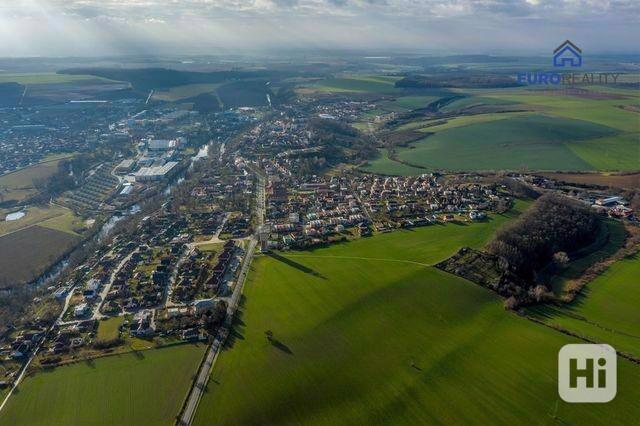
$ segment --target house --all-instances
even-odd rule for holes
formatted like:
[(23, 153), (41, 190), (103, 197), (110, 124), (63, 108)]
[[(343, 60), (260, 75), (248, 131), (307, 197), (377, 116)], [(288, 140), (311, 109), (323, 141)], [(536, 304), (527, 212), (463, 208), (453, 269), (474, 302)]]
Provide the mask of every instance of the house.
[(216, 303), (213, 299), (201, 299), (193, 302), (193, 309), (194, 307), (196, 313), (200, 313), (205, 312), (214, 308)]
[(581, 49), (579, 48), (569, 40), (567, 40), (556, 48), (553, 53), (553, 65), (556, 67), (563, 67), (567, 66), (576, 67), (580, 67), (582, 64), (582, 60)]
[(74, 316), (77, 317), (82, 317), (88, 314), (89, 310), (88, 304), (84, 303), (80, 303), (82, 304), (77, 305), (74, 310)]

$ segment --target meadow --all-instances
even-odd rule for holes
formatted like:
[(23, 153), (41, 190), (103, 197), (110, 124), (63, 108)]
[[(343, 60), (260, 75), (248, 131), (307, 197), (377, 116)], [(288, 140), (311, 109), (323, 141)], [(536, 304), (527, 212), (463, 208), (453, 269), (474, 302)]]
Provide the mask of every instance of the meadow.
[(615, 129), (585, 121), (541, 115), (529, 115), (469, 125), (442, 130), (422, 140), (412, 144), (412, 149), (405, 149), (398, 153), (398, 158), (414, 164), (434, 169), (457, 170), (531, 169), (536, 170), (592, 170), (593, 166), (576, 154), (566, 143), (592, 138), (610, 136), (616, 133)]
[(76, 235), (38, 225), (34, 225), (0, 237), (0, 284), (0, 288), (12, 287), (18, 284), (30, 281), (42, 274), (49, 267), (57, 261), (82, 240)]
[[(439, 112), (454, 115), (444, 118), (432, 119), (420, 118), (400, 124), (394, 131), (416, 130), (430, 135), (407, 148), (398, 148), (397, 158), (416, 166), (426, 167), (433, 170), (516, 170), (527, 169), (553, 171), (634, 171), (640, 169), (640, 121), (637, 111), (631, 110), (640, 99), (633, 91), (600, 87), (592, 87), (582, 91), (548, 91), (525, 88), (452, 90), (464, 96), (442, 107)], [(373, 163), (366, 171), (388, 174), (407, 174), (406, 165), (390, 160)], [(383, 110), (392, 102), (383, 101), (378, 104)], [(494, 111), (502, 105), (511, 111)], [(419, 104), (407, 101), (409, 107)], [(402, 102), (400, 97), (393, 102)]]
[(380, 76), (363, 76), (356, 75), (334, 78), (323, 79), (311, 86), (305, 87), (305, 90), (309, 90), (313, 92), (330, 93), (350, 92), (359, 93), (399, 93), (403, 90), (395, 88), (394, 84), (400, 77)]
[(100, 77), (89, 75), (76, 75), (52, 73), (0, 73), (0, 83), (14, 82), (25, 85), (42, 84), (53, 84), (68, 83), (91, 80), (98, 81), (111, 81)]
[(430, 267), (464, 245), (482, 247), (494, 232), (516, 212), (481, 223), (465, 225), (448, 224), (386, 234), (305, 252), (276, 253), (258, 257), (253, 264), (240, 313), (228, 345), (219, 358), (196, 415), (195, 424), (366, 424), (377, 423), (411, 424), (440, 423), (506, 424), (555, 423), (593, 423), (605, 418), (611, 423), (622, 422), (640, 414), (640, 408), (634, 402), (640, 395), (640, 367), (620, 359), (618, 398), (610, 404), (579, 406), (562, 403), (557, 396), (556, 369), (558, 349), (577, 340), (503, 310), (501, 298), (477, 285)]
[(586, 286), (573, 303), (556, 306), (548, 306), (532, 309), (531, 313), (540, 319), (552, 325), (562, 327), (587, 338), (599, 342), (607, 342), (620, 351), (628, 353), (640, 358), (640, 296), (640, 254), (635, 256), (619, 261), (610, 266), (607, 270)]
[(140, 425), (173, 425), (204, 353), (205, 345), (178, 345), (160, 349), (153, 349), (126, 354), (106, 357), (38, 372), (26, 378), (9, 400), (0, 417), (0, 425), (41, 425), (62, 424), (111, 425), (133, 424)]
[(61, 160), (72, 157), (74, 154), (61, 154), (59, 155), (51, 156), (38, 163), (28, 167), (0, 176), (0, 202), (17, 201), (21, 201), (36, 194), (35, 182), (49, 178), (55, 173)]

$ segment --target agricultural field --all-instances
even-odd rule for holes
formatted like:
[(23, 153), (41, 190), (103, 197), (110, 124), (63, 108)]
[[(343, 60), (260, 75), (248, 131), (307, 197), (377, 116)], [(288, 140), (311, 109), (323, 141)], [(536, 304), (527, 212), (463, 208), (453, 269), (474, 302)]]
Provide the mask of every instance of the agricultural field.
[(24, 217), (17, 220), (9, 221), (5, 221), (6, 214), (10, 211), (0, 211), (0, 237), (5, 235), (34, 225), (38, 225), (57, 230), (70, 233), (75, 235), (79, 235), (76, 231), (81, 226), (78, 218), (74, 215), (72, 211), (64, 207), (53, 205), (34, 205), (19, 210), (24, 213)]
[(27, 85), (50, 84), (71, 83), (81, 81), (112, 81), (100, 77), (89, 75), (76, 75), (52, 73), (0, 73), (0, 83), (15, 82), (19, 84)]
[(360, 167), (361, 171), (385, 175), (390, 175), (409, 176), (422, 174), (428, 172), (428, 170), (410, 166), (400, 162), (392, 160), (389, 156), (388, 150), (382, 149), (376, 159), (368, 161), (368, 163)]
[(322, 80), (313, 85), (304, 88), (303, 90), (320, 93), (339, 93), (343, 92), (362, 93), (399, 93), (403, 90), (395, 88), (394, 84), (400, 77), (382, 76), (349, 76), (347, 77), (330, 78)]
[(458, 127), (440, 131), (413, 144), (411, 149), (400, 150), (397, 157), (412, 164), (428, 167), (432, 169), (461, 170), (531, 169), (536, 170), (593, 170), (593, 166), (574, 152), (569, 142), (614, 135), (617, 130), (585, 121), (541, 115), (530, 115)]
[(55, 156), (51, 156), (37, 164), (0, 176), (0, 203), (12, 201), (21, 201), (36, 194), (35, 182), (49, 178), (55, 173), (61, 160), (72, 157), (74, 154), (63, 154)]
[(570, 183), (574, 183), (592, 185), (596, 185), (615, 188), (628, 189), (640, 187), (640, 173), (626, 173), (622, 174), (602, 173), (543, 173), (540, 175), (553, 179)]
[(60, 259), (64, 254), (72, 249), (75, 245), (81, 241), (80, 237), (74, 234), (53, 229), (38, 225), (34, 225), (0, 237), (0, 284), (0, 288), (12, 287), (18, 284), (27, 282), (42, 274), (46, 269)]
[(549, 324), (567, 329), (580, 335), (596, 341), (608, 342), (618, 350), (640, 357), (640, 305), (640, 285), (638, 279), (640, 275), (640, 255), (635, 256), (616, 262), (597, 278), (588, 284), (574, 302), (557, 307), (553, 306), (539, 307), (531, 310), (532, 314)]
[(152, 98), (153, 100), (174, 102), (194, 97), (204, 93), (215, 93), (217, 87), (219, 87), (219, 84), (208, 84), (205, 83), (201, 84), (194, 84), (172, 87), (165, 90), (160, 90), (154, 91)]
[(160, 349), (153, 349), (126, 354), (106, 357), (49, 370), (39, 371), (24, 380), (19, 389), (10, 399), (0, 418), (0, 425), (67, 424), (106, 424), (173, 425), (205, 351), (205, 345), (189, 345), (183, 344)]
[[(634, 108), (640, 101), (640, 97), (634, 91), (597, 87), (591, 87), (587, 90), (548, 91), (521, 88), (453, 90), (463, 97), (441, 107), (439, 113), (452, 115), (444, 118), (420, 118), (400, 124), (394, 131), (416, 130), (429, 136), (407, 148), (397, 148), (397, 158), (416, 166), (426, 167), (432, 170), (520, 170), (525, 169), (547, 171), (635, 171), (640, 169), (640, 117)], [(380, 172), (388, 174), (393, 165), (380, 163)], [(378, 107), (383, 108), (391, 102), (382, 100)], [(512, 111), (495, 111), (502, 106)], [(366, 170), (374, 173), (379, 168), (373, 167)], [(404, 174), (401, 169), (395, 174)]]
[(243, 306), (227, 347), (218, 360), (196, 415), (195, 424), (305, 423), (314, 424), (418, 423), (524, 423), (535, 417), (542, 423), (590, 423), (606, 418), (613, 424), (640, 414), (640, 407), (633, 403), (640, 395), (640, 368), (620, 358), (618, 394), (626, 396), (608, 404), (581, 406), (562, 403), (557, 396), (556, 369), (558, 349), (577, 340), (503, 310), (501, 298), (470, 282), (445, 273), (430, 266), (455, 252), (461, 246), (481, 247), (497, 228), (516, 213), (512, 212), (481, 224), (433, 226), (371, 237), (316, 250), (260, 256), (254, 263), (245, 290)]
[(0, 259), (0, 288), (12, 287), (17, 284), (30, 281), (38, 276), (80, 242), (85, 226), (80, 218), (74, 215), (72, 211), (63, 207), (52, 205), (44, 206), (30, 206), (21, 210), (26, 215), (19, 219), (12, 221), (4, 221), (6, 212), (0, 216), (0, 251), (3, 255)]
[(583, 252), (576, 255), (577, 258), (568, 264), (567, 267), (552, 279), (551, 284), (553, 291), (559, 296), (563, 296), (564, 293), (571, 281), (579, 279), (588, 267), (594, 264), (605, 260), (622, 248), (626, 237), (626, 232), (621, 222), (610, 220), (605, 223), (601, 231), (592, 245), (582, 250)]

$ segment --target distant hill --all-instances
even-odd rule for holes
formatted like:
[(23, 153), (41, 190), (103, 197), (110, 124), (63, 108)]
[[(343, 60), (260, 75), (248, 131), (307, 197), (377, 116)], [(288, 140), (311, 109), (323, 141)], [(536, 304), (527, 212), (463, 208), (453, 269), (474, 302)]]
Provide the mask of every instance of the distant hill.
[(512, 76), (492, 75), (480, 75), (466, 74), (454, 75), (432, 75), (428, 76), (422, 75), (412, 75), (399, 80), (395, 83), (395, 87), (402, 88), (491, 88), (514, 87), (521, 86)]
[(297, 75), (296, 73), (285, 71), (262, 70), (248, 71), (235, 70), (206, 72), (183, 71), (161, 68), (120, 69), (116, 68), (73, 68), (59, 71), (59, 73), (75, 75), (93, 75), (113, 80), (130, 82), (135, 90), (165, 89), (189, 84), (220, 83), (233, 80), (260, 79), (280, 79)]

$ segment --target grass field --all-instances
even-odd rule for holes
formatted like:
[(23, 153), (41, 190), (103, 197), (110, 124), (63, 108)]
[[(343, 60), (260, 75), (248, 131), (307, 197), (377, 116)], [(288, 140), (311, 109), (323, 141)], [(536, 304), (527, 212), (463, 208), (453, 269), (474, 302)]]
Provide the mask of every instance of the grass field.
[(97, 340), (103, 341), (116, 339), (119, 335), (119, 328), (122, 324), (124, 320), (124, 317), (119, 316), (102, 320), (99, 323), (97, 334)]
[(546, 170), (591, 170), (595, 167), (576, 154), (567, 143), (613, 135), (617, 130), (585, 121), (539, 115), (515, 117), (446, 129), (413, 144), (413, 148), (403, 150), (398, 153), (398, 158), (410, 163), (435, 169), (460, 170), (531, 169)]
[(131, 424), (142, 425), (173, 425), (205, 350), (205, 345), (180, 345), (161, 349), (153, 349), (130, 354), (107, 357), (41, 372), (27, 378), (19, 387), (19, 392), (11, 397), (0, 418), (0, 425), (52, 425), (56, 424), (115, 425)]
[(336, 93), (343, 92), (372, 93), (398, 93), (402, 90), (395, 88), (394, 84), (400, 77), (374, 76), (350, 76), (348, 77), (334, 78), (324, 79), (306, 89), (316, 92)]
[(377, 158), (368, 162), (365, 166), (360, 167), (361, 170), (372, 173), (387, 175), (409, 176), (422, 174), (428, 172), (427, 170), (415, 167), (412, 167), (402, 163), (393, 160), (389, 158), (388, 150), (384, 149), (380, 151), (380, 152)]
[(36, 190), (34, 186), (35, 181), (49, 178), (57, 171), (59, 162), (63, 159), (72, 157), (74, 154), (60, 154), (62, 155), (50, 156), (37, 164), (0, 176), (0, 202), (4, 202), (13, 200), (20, 201), (35, 194)]
[(618, 251), (624, 244), (626, 233), (623, 225), (617, 221), (610, 220), (605, 223), (606, 229), (603, 229), (593, 245), (597, 246), (592, 251), (587, 248), (588, 253), (569, 263), (565, 269), (553, 279), (551, 283), (554, 293), (561, 295), (571, 281), (580, 278), (584, 272), (589, 266), (602, 261), (608, 258)]
[(111, 81), (100, 77), (88, 75), (75, 75), (51, 73), (0, 73), (0, 83), (13, 82), (25, 85), (44, 84), (67, 83), (79, 81), (92, 80)]
[[(219, 359), (196, 416), (195, 424), (433, 424), (437, 423), (508, 424), (555, 423), (554, 416), (562, 423), (596, 422), (606, 417), (612, 424), (640, 415), (640, 408), (633, 402), (639, 397), (640, 368), (621, 359), (619, 363), (619, 398), (610, 404), (579, 406), (561, 403), (557, 396), (556, 373), (557, 353), (562, 345), (576, 340), (504, 311), (500, 297), (476, 285), (428, 266), (453, 253), (460, 245), (481, 246), (508, 217), (498, 217), (485, 223), (464, 226), (451, 224), (382, 235), (317, 250), (260, 257), (255, 261), (245, 291), (245, 299), (228, 348)], [(274, 334), (270, 342), (266, 337), (267, 330)]]
[(78, 226), (78, 220), (71, 210), (64, 207), (48, 205), (44, 206), (40, 205), (33, 205), (20, 210), (26, 213), (24, 217), (18, 220), (12, 221), (6, 221), (4, 216), (0, 215), (0, 237), (13, 232), (35, 225), (40, 225), (49, 228), (77, 235), (74, 231), (74, 226)]
[[(442, 107), (440, 113), (447, 113), (474, 106), (514, 105), (527, 110), (522, 112), (490, 113), (449, 117), (442, 119), (418, 119), (398, 126), (397, 131), (412, 130), (436, 134), (414, 145), (414, 149), (401, 149), (397, 157), (414, 165), (435, 169), (458, 170), (483, 170), (528, 169), (554, 171), (633, 171), (640, 169), (640, 116), (628, 107), (640, 104), (640, 96), (633, 90), (612, 89), (607, 87), (591, 87), (584, 91), (547, 91), (524, 88), (451, 90), (466, 96)], [(405, 166), (383, 161), (376, 164), (384, 174), (405, 174)], [(379, 171), (374, 166), (367, 171)]]
[(544, 307), (535, 309), (531, 312), (548, 323), (560, 326), (599, 342), (607, 342), (619, 350), (640, 357), (640, 289), (640, 255), (635, 255), (612, 265), (601, 275), (586, 286), (581, 294), (573, 303), (559, 307)]

